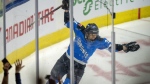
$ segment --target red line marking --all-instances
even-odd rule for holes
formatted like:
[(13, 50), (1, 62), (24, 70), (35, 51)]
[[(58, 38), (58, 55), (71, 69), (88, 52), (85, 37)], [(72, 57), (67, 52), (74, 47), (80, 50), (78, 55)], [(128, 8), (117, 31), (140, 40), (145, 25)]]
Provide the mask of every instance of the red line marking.
[(98, 56), (105, 57), (110, 57), (110, 53), (108, 53), (105, 51), (100, 50), (96, 50), (96, 54), (97, 52)]
[(146, 46), (150, 46), (150, 42), (142, 39), (137, 40), (136, 42)]
[(0, 33), (1, 31), (2, 27), (1, 29), (0, 27)]
[[(86, 65), (93, 70), (96, 74), (95, 76), (100, 76), (108, 80), (109, 81), (111, 81), (112, 77), (111, 76), (111, 72), (110, 71), (108, 72), (104, 70), (101, 69), (101, 68), (94, 64), (88, 64), (90, 65)], [(118, 79), (115, 80), (118, 81)]]
[(140, 21), (145, 21), (150, 22), (150, 20), (142, 20)]

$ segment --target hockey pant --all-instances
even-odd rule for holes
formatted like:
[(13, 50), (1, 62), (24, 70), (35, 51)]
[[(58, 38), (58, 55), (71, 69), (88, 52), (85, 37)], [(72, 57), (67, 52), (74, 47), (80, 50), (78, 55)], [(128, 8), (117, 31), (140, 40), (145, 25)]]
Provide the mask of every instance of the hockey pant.
[[(61, 78), (65, 75), (67, 75), (65, 80), (63, 84), (70, 84), (70, 61), (68, 57), (67, 58), (66, 53), (64, 53), (57, 61), (53, 68), (52, 69), (51, 74), (50, 74), (52, 79), (56, 80), (58, 82), (57, 80), (59, 76)], [(74, 76), (75, 84), (79, 84), (80, 81), (84, 73), (84, 68), (85, 70), (86, 65), (82, 65), (74, 61)], [(48, 82), (47, 84), (49, 84)]]

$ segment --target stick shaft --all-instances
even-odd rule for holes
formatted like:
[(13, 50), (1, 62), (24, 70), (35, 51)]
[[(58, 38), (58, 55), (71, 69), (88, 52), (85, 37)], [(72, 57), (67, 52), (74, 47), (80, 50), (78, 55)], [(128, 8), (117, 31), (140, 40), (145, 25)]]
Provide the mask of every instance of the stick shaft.
[(50, 14), (54, 12), (63, 6), (64, 5), (61, 5), (59, 6), (50, 12), (44, 16), (39, 19), (42, 19)]
[[(44, 16), (38, 19), (38, 21), (42, 20), (43, 18), (51, 14), (63, 6), (63, 4), (59, 6)], [(29, 26), (32, 26), (35, 22), (36, 21), (32, 22)]]

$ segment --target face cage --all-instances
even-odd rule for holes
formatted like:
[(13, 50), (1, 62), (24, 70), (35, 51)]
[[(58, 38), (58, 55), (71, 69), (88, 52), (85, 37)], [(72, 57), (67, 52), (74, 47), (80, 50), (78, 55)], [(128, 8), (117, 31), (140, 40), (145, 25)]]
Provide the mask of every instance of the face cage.
[[(95, 41), (95, 40), (97, 37), (98, 35), (98, 33), (90, 33), (86, 32), (85, 37), (86, 40), (90, 42)], [(88, 39), (89, 35), (90, 34), (96, 34), (97, 36), (96, 37), (94, 40), (92, 40)]]

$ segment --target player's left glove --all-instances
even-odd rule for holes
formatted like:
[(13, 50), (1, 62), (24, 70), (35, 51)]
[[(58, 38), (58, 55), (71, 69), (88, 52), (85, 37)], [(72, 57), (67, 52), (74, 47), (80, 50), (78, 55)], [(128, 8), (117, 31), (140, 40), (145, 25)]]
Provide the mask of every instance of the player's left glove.
[(140, 47), (140, 45), (138, 43), (137, 45), (135, 41), (133, 42), (131, 42), (127, 44), (123, 44), (123, 47), (124, 45), (127, 49), (123, 51), (126, 52), (126, 53), (130, 51), (132, 52), (137, 51)]
[(67, 10), (69, 10), (69, 0), (63, 0), (62, 3), (63, 4), (62, 9)]

